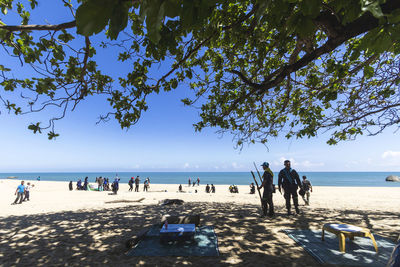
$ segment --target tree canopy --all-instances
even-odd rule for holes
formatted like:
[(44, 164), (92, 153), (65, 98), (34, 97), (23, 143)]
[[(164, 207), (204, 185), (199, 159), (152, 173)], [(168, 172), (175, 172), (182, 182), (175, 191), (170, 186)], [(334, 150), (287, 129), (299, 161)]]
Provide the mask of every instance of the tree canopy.
[[(40, 111), (50, 106), (60, 107), (62, 114), (50, 119), (49, 124), (34, 123), (28, 127), (36, 133), (48, 128), (49, 139), (56, 137), (54, 123), (90, 95), (106, 94), (113, 111), (99, 117), (105, 121), (114, 117), (124, 129), (132, 126), (148, 108), (146, 97), (151, 94), (173, 90), (181, 85), (192, 91), (193, 98), (181, 99), (185, 105), (200, 107), (200, 118), (193, 126), (199, 131), (206, 127), (215, 127), (221, 132), (232, 132), (238, 145), (248, 142), (267, 143), (271, 137), (281, 135), (291, 138), (311, 137), (328, 130), (331, 135), (327, 144), (334, 144), (341, 140), (352, 139), (361, 134), (376, 135), (388, 127), (399, 125), (400, 94), (399, 89), (400, 75), (399, 45), (400, 33), (400, 1), (394, 0), (172, 0), (83, 0), (76, 2), (59, 0), (71, 14), (71, 20), (56, 24), (33, 25), (28, 22), (40, 3), (36, 0), (21, 2), (10, 0), (1, 0), (0, 5), (3, 15), (0, 22), (0, 42), (4, 49), (3, 55), (18, 58), (22, 64), (32, 68), (36, 74), (30, 78), (17, 76), (10, 67), (0, 64), (0, 85), (4, 91), (21, 92), (20, 97), (26, 101), (26, 106), (20, 106), (8, 100), (0, 94), (0, 98), (6, 109), (17, 114)], [(128, 74), (115, 79), (100, 69), (93, 58), (98, 48), (106, 48), (112, 46), (121, 48), (116, 62), (130, 62), (131, 69)], [(155, 76), (149, 70), (160, 64), (169, 65), (169, 71)], [(7, 22), (9, 10), (17, 10), (20, 24)], [(108, 41), (99, 43), (91, 41), (95, 34), (105, 35)]]

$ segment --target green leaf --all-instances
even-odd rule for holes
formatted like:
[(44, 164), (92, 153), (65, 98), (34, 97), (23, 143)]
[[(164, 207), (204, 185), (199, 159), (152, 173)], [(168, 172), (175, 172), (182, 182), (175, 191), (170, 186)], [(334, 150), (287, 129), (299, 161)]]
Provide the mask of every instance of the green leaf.
[(151, 8), (147, 9), (148, 13), (146, 15), (146, 23), (148, 36), (151, 41), (156, 44), (158, 43), (161, 38), (160, 32), (162, 23), (162, 19), (164, 18), (164, 2), (161, 0), (149, 0), (148, 3), (151, 4)]
[(60, 135), (52, 131), (51, 130), (48, 134), (48, 138), (49, 140), (56, 139), (56, 137), (57, 137)]
[(164, 7), (165, 16), (172, 18), (176, 17), (180, 15), (180, 6), (179, 1), (175, 0), (167, 0)]
[(108, 34), (111, 39), (113, 40), (117, 39), (119, 32), (123, 30), (127, 25), (128, 21), (128, 13), (129, 9), (128, 5), (123, 2), (118, 2), (118, 4), (114, 5), (113, 11), (112, 12), (109, 26), (109, 30)]
[(372, 13), (374, 17), (378, 18), (382, 18), (384, 16), (381, 9), (379, 0), (361, 0), (361, 10), (364, 12), (368, 12), (368, 11)]
[(300, 20), (296, 30), (300, 37), (303, 38), (307, 37), (314, 33), (316, 27), (313, 22), (311, 18), (307, 17), (302, 17)]
[(88, 0), (78, 7), (76, 14), (77, 33), (85, 36), (89, 36), (100, 32), (104, 29), (107, 24), (110, 17), (111, 17), (111, 13), (113, 9), (113, 3), (109, 0)]

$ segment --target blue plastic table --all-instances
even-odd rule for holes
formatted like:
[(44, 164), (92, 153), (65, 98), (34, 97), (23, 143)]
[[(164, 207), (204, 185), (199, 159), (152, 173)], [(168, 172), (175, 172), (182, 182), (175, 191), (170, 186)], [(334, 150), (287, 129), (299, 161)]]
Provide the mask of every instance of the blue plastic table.
[(171, 241), (190, 240), (194, 238), (195, 232), (195, 224), (168, 224), (167, 230), (164, 224), (162, 228), (161, 227), (160, 234), (160, 242)]

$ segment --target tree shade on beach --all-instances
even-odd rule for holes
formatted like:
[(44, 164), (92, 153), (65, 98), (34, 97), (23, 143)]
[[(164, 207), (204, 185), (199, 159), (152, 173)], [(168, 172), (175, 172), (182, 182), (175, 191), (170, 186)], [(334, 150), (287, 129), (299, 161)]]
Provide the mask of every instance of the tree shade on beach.
[[(3, 17), (0, 23), (0, 41), (8, 56), (13, 57), (25, 68), (32, 68), (32, 77), (20, 77), (14, 67), (0, 64), (0, 84), (3, 90), (0, 99), (5, 109), (18, 115), (58, 106), (61, 112), (50, 119), (47, 125), (36, 122), (27, 127), (35, 133), (47, 132), (49, 139), (57, 137), (54, 123), (90, 95), (105, 95), (113, 110), (102, 115), (98, 121), (106, 121), (114, 117), (122, 128), (128, 128), (136, 123), (149, 107), (146, 101), (149, 95), (172, 90), (183, 84), (189, 84), (191, 97), (182, 100), (185, 105), (200, 107), (200, 119), (195, 125), (195, 130), (200, 131), (206, 127), (215, 127), (221, 132), (232, 132), (237, 144), (261, 142), (266, 143), (273, 137), (284, 134), (287, 138), (313, 137), (320, 131), (332, 130), (328, 145), (354, 138), (363, 133), (374, 135), (380, 133), (389, 126), (397, 126), (399, 122), (399, 62), (400, 2), (395, 0), (327, 1), (265, 0), (241, 1), (199, 0), (189, 1), (167, 0), (122, 1), (104, 0), (100, 1), (90, 0), (74, 2), (62, 1), (67, 11), (71, 13), (71, 19), (58, 24), (32, 25), (30, 20), (42, 6), (42, 1), (31, 0), (24, 5), (12, 0), (0, 2)], [(129, 62), (131, 69), (116, 79), (101, 68), (95, 58), (96, 52), (106, 48), (118, 49), (118, 56), (112, 64)], [(161, 63), (170, 68), (164, 73), (151, 71)], [(7, 98), (10, 92), (14, 95), (21, 95), (22, 102)], [(102, 40), (95, 38), (93, 34), (101, 34)]]

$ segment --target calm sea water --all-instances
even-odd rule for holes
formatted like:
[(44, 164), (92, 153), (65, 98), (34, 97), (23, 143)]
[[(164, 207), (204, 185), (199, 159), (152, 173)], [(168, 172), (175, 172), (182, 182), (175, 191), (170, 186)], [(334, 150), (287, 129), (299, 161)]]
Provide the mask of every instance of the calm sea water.
[[(87, 172), (75, 173), (69, 172), (67, 173), (0, 173), (0, 180), (10, 176), (16, 176), (18, 180), (36, 180), (39, 175), (42, 181), (76, 181), (79, 179), (84, 179), (87, 175), (89, 178), (89, 182), (94, 182), (96, 177), (102, 176), (112, 179), (117, 175), (122, 180), (119, 182), (127, 183), (130, 177), (139, 175), (142, 183), (149, 176), (151, 183), (166, 184), (188, 184), (188, 178), (195, 179), (200, 178), (200, 184), (228, 184), (247, 185), (254, 180), (249, 172), (122, 172), (117, 174), (109, 172)], [(386, 182), (385, 178), (390, 175), (395, 175), (400, 176), (400, 172), (299, 172), (299, 176), (306, 175), (313, 185), (318, 186), (332, 186), (377, 187), (400, 187), (400, 182)], [(274, 172), (274, 183), (277, 184), (277, 178), (278, 174)]]

